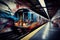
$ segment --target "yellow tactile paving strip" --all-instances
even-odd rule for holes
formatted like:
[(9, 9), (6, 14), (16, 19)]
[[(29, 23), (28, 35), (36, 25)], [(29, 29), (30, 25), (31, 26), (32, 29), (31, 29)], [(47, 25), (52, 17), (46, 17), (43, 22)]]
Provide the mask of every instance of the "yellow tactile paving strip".
[(19, 40), (28, 40), (33, 36), (41, 29), (47, 24), (44, 24), (44, 25), (38, 28), (26, 36), (23, 38)]

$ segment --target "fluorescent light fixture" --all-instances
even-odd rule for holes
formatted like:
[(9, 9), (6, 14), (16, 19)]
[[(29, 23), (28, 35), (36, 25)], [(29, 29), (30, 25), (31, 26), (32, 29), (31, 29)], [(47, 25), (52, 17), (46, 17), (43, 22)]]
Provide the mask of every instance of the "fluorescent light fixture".
[[(46, 7), (46, 5), (44, 1), (45, 0), (39, 0), (40, 3), (42, 7)], [(43, 8), (46, 13), (48, 17), (49, 19), (49, 17), (48, 13), (47, 8)]]
[(40, 3), (42, 7), (46, 7), (44, 0), (39, 0)]

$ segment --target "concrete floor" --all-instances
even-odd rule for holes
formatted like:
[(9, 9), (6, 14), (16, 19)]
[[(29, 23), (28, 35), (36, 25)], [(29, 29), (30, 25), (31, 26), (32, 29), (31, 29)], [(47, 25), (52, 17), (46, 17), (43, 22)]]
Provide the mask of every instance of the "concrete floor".
[(60, 28), (54, 27), (52, 23), (50, 22), (49, 21), (47, 25), (46, 25), (33, 36), (28, 40), (60, 40)]

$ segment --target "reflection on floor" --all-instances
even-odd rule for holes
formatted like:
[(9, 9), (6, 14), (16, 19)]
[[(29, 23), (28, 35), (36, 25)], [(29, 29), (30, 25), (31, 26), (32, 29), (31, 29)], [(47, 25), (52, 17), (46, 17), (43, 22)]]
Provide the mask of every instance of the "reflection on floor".
[[(37, 32), (35, 33), (36, 34), (29, 38), (28, 36), (28, 39), (26, 38), (28, 40), (60, 40), (60, 28), (56, 27), (55, 28), (51, 22), (47, 22), (49, 23), (46, 25), (41, 29)], [(23, 40), (24, 38), (26, 37), (23, 38), (21, 39)]]

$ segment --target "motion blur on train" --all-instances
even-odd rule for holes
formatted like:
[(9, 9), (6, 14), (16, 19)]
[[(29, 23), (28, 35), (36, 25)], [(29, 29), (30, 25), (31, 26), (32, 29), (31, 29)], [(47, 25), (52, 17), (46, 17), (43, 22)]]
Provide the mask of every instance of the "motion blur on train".
[[(35, 29), (36, 29), (48, 21), (45, 19), (45, 18), (33, 11), (28, 8), (20, 8), (18, 9), (14, 12), (12, 12), (11, 8), (5, 3), (1, 1), (0, 3), (1, 5), (0, 9), (1, 7), (0, 12), (0, 33), (8, 32), (13, 31), (15, 33), (20, 33), (18, 34), (22, 33), (23, 34), (28, 33), (34, 30)], [(4, 8), (5, 7), (7, 8)]]

